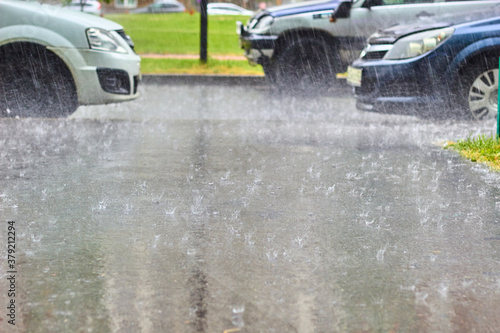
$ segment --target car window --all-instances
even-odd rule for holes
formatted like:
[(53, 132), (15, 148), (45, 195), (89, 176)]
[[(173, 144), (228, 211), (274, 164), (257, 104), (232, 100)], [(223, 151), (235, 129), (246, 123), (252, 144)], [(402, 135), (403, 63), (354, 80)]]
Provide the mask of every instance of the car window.
[(432, 3), (435, 1), (433, 0), (377, 0), (381, 2), (380, 6), (381, 5), (400, 5), (409, 4), (428, 3)]
[(158, 3), (150, 5), (152, 9), (153, 8), (177, 8), (177, 6), (176, 4), (168, 3)]
[[(68, 6), (79, 7), (83, 6), (79, 3), (72, 3)], [(85, 4), (84, 2), (83, 7), (90, 7), (93, 5), (86, 3)]]
[(432, 0), (405, 0), (404, 3), (405, 4), (410, 4), (427, 3), (432, 3), (436, 1)]

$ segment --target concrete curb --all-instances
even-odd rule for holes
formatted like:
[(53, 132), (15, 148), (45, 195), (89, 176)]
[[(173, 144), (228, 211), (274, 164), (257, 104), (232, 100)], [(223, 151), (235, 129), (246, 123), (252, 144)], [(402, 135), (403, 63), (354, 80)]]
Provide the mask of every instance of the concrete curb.
[(253, 85), (251, 86), (265, 85), (266, 81), (264, 76), (240, 76), (218, 75), (186, 75), (164, 74), (154, 74), (156, 75), (147, 74), (142, 76), (142, 84), (155, 84), (159, 85), (164, 84), (189, 84), (212, 85)]

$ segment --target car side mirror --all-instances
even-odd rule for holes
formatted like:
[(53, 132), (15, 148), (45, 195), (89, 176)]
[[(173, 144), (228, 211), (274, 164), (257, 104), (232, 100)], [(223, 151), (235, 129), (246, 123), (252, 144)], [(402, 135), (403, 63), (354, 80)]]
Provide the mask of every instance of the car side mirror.
[(379, 6), (383, 5), (383, 0), (366, 0), (362, 6), (363, 7), (370, 9), (374, 6)]
[(350, 2), (341, 2), (338, 7), (334, 12), (331, 17), (330, 21), (333, 22), (337, 21), (335, 20), (338, 19), (345, 18), (349, 18), (350, 16), (351, 7), (352, 3)]

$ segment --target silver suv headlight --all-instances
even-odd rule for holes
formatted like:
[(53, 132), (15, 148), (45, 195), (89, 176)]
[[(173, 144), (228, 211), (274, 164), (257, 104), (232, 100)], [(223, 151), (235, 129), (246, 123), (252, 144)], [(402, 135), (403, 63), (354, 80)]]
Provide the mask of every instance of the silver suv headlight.
[(112, 52), (123, 53), (127, 53), (127, 50), (121, 46), (119, 40), (108, 31), (103, 29), (95, 28), (89, 28), (86, 32), (90, 48), (96, 50)]
[(443, 28), (445, 29), (432, 30), (414, 34), (404, 37), (397, 41), (384, 57), (383, 59), (390, 60), (398, 60), (411, 58), (419, 56), (434, 49), (442, 43), (454, 33), (455, 29), (453, 28)]
[(253, 33), (262, 34), (266, 34), (269, 30), (272, 24), (273, 24), (274, 18), (270, 15), (266, 15), (259, 18), (261, 19), (256, 20), (255, 18), (250, 21), (247, 27), (247, 31), (251, 31)]
[(255, 26), (254, 29), (259, 29), (259, 30), (268, 28), (272, 25), (273, 21), (274, 20), (272, 16), (268, 15), (261, 18)]

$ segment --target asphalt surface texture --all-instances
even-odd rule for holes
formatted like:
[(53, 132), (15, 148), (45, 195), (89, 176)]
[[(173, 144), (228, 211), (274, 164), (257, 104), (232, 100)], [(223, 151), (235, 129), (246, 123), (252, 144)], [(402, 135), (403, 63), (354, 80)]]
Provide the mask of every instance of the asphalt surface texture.
[(342, 86), (323, 94), (291, 94), (271, 88), (259, 79), (162, 77), (147, 77), (140, 88), (142, 97), (124, 104), (80, 107), (70, 118), (0, 118), (0, 213), (1, 219), (0, 332), (498, 332), (500, 325), (500, 194), (499, 175), (442, 147), (443, 142), (495, 131), (495, 121), (473, 122), (443, 116), (444, 111), (429, 107), (428, 114), (441, 114), (440, 118), (372, 113), (357, 110), (349, 88)]

